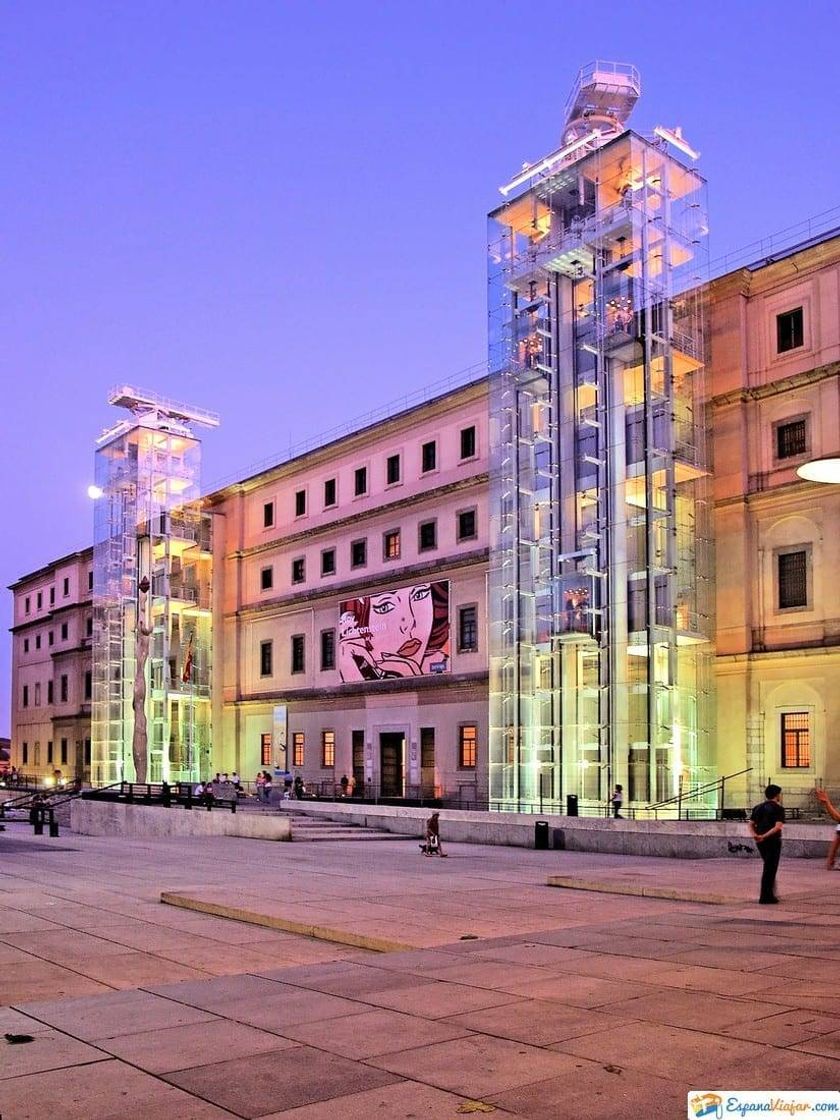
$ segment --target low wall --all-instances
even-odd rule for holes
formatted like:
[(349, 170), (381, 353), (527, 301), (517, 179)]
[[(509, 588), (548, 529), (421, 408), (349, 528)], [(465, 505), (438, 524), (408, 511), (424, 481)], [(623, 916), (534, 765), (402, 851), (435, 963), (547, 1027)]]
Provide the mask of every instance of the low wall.
[[(606, 818), (440, 810), (442, 841), (503, 845), (534, 848), (535, 821), (547, 821), (549, 828), (549, 846), (564, 850), (676, 858), (737, 858), (758, 857), (747, 823), (738, 821), (616, 820)], [(420, 837), (431, 810), (412, 807), (362, 805), (339, 802), (322, 803), (293, 801), (290, 806), (297, 813), (343, 820), (410, 836)], [(784, 832), (784, 858), (825, 858), (827, 846), (834, 833), (833, 822), (811, 824), (787, 823)]]
[(97, 836), (109, 835), (142, 838), (224, 836), (277, 841), (291, 841), (291, 822), (284, 816), (252, 813), (233, 813), (220, 809), (209, 812), (205, 809), (186, 810), (178, 805), (169, 808), (105, 801), (78, 799), (71, 804), (70, 828), (74, 833)]

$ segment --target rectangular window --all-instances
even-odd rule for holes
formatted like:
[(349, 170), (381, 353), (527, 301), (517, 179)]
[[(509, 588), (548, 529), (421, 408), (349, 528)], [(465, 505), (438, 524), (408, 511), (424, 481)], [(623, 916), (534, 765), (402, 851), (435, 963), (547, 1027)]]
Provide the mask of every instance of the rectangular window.
[(423, 473), (427, 473), (436, 469), (436, 441), (431, 441), (423, 444), (421, 451), (421, 464)]
[(331, 670), (335, 668), (335, 631), (331, 629), (321, 631), (321, 670)]
[(41, 610), (43, 603), (43, 597), (42, 592), (38, 591), (36, 597), (36, 609)]
[(39, 633), (35, 638), (35, 647), (38, 651), (41, 647), (41, 636)]
[(472, 509), (459, 512), (457, 516), (457, 541), (461, 541), (473, 539), (477, 538), (477, 523), (476, 510)]
[(50, 630), (48, 633), (48, 646), (51, 647), (54, 645), (54, 631)]
[(260, 765), (266, 767), (272, 764), (272, 733), (262, 733), (260, 737)]
[(459, 608), (458, 614), (458, 648), (460, 652), (473, 652), (478, 649), (477, 626), (477, 605), (469, 605)]
[(386, 481), (388, 485), (394, 484), (400, 481), (400, 454), (395, 454), (386, 458)]
[(367, 540), (364, 539), (351, 542), (351, 567), (356, 568), (365, 566), (367, 562)]
[(383, 534), (383, 557), (386, 561), (400, 558), (400, 530), (393, 530)]
[(327, 508), (335, 505), (337, 500), (336, 487), (336, 478), (325, 480), (324, 485), (324, 507)]
[(61, 628), (61, 640), (65, 641), (68, 639), (69, 631), (68, 623), (62, 623)]
[(40, 682), (36, 682), (34, 686), (34, 706), (41, 706), (41, 686)]
[(799, 308), (777, 315), (776, 320), (777, 346), (777, 353), (783, 353), (803, 346), (804, 340), (804, 326), (803, 307)]
[(60, 742), (60, 759), (62, 767), (68, 765), (68, 741), (66, 738), (62, 738)]
[(67, 702), (69, 697), (69, 680), (67, 675), (61, 675), (60, 680), (60, 702)]
[(802, 455), (807, 452), (807, 433), (806, 418), (781, 423), (776, 426), (776, 458), (780, 460)]
[[(55, 587), (50, 587), (49, 592), (49, 600), (51, 607), (55, 602)], [(65, 583), (69, 582), (65, 580)], [(65, 592), (65, 595), (69, 593)]]
[(475, 426), (471, 426), (460, 431), (460, 457), (462, 460), (474, 457), (476, 453), (476, 431)]
[(810, 717), (808, 712), (790, 712), (781, 714), (781, 764), (783, 768), (809, 768), (811, 764)]
[(63, 593), (64, 597), (69, 596), (70, 592), (70, 580), (66, 576), (63, 580)]
[(297, 558), (292, 561), (292, 573), (291, 580), (293, 584), (302, 583), (305, 579), (305, 559), (301, 557), (302, 558)]
[(301, 634), (291, 636), (291, 671), (293, 674), (305, 672), (305, 636)]
[(273, 640), (260, 641), (260, 677), (267, 677), (271, 676), (273, 672)]
[(418, 529), (418, 548), (421, 552), (435, 549), (437, 546), (437, 528), (435, 519), (430, 521), (420, 523)]
[(26, 709), (29, 705), (29, 685), (23, 685), (22, 690), (22, 706)]
[(432, 727), (420, 727), (420, 751), (421, 755), (420, 762), (422, 770), (433, 770), (435, 765), (435, 729)]
[(367, 493), (367, 467), (360, 467), (355, 470), (354, 477), (354, 495), (361, 496)]
[(263, 522), (264, 528), (269, 528), (274, 526), (274, 501), (264, 503), (263, 508)]
[(22, 764), (27, 766), (28, 762), (28, 743), (23, 741), (22, 746)]
[(292, 764), (294, 768), (300, 768), (304, 766), (305, 750), (305, 737), (303, 732), (296, 732), (292, 734)]
[(30, 645), (29, 638), (24, 638), (23, 647), (25, 653), (29, 652)]
[(477, 752), (477, 729), (475, 725), (460, 725), (459, 730), (459, 769), (475, 769)]
[(86, 670), (84, 678), (84, 692), (85, 700), (89, 701), (92, 697), (92, 670)]
[(54, 682), (51, 680), (47, 682), (47, 704), (52, 705), (54, 701)]
[(25, 614), (30, 614), (30, 596), (26, 596), (24, 606)]
[[(93, 616), (88, 616), (86, 620), (86, 636), (93, 636)], [(52, 634), (50, 634), (50, 644), (52, 644)]]
[(780, 610), (784, 609), (806, 607), (808, 603), (807, 584), (807, 554), (806, 549), (778, 554), (778, 606)]
[(260, 586), (262, 591), (273, 589), (273, 567), (267, 567), (260, 570)]
[(53, 753), (53, 741), (47, 741), (47, 764), (52, 766), (54, 762)]
[(85, 767), (89, 768), (91, 764), (91, 741), (89, 738), (84, 740), (84, 763)]
[(322, 755), (321, 766), (325, 769), (332, 769), (335, 765), (335, 733), (331, 730), (324, 730), (322, 733)]
[(94, 575), (93, 570), (89, 570), (88, 575), (88, 590), (91, 591), (93, 590), (94, 582)]
[(323, 550), (321, 554), (321, 575), (324, 576), (335, 574), (336, 570), (336, 552), (334, 548)]
[(298, 517), (303, 516), (306, 512), (306, 494), (305, 490), (300, 490), (295, 493), (295, 516)]

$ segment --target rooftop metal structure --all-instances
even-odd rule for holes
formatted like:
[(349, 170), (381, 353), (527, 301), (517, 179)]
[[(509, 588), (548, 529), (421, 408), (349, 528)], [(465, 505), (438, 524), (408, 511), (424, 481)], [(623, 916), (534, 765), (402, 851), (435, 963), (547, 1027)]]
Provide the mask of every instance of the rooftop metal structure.
[(638, 70), (630, 64), (605, 61), (594, 61), (580, 70), (564, 107), (565, 119), (563, 134), (564, 143), (570, 143), (591, 130), (594, 124), (598, 125), (599, 131), (613, 134), (623, 130), (641, 93), (641, 82)]

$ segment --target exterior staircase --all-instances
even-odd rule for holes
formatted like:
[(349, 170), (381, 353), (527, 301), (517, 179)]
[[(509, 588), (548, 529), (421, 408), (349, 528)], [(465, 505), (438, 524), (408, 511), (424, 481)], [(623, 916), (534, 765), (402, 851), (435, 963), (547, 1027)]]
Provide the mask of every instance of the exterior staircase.
[(284, 807), (279, 811), (292, 819), (292, 841), (297, 842), (331, 841), (385, 840), (406, 839), (391, 832), (384, 830), (343, 821), (329, 820), (319, 817), (311, 817), (302, 812)]

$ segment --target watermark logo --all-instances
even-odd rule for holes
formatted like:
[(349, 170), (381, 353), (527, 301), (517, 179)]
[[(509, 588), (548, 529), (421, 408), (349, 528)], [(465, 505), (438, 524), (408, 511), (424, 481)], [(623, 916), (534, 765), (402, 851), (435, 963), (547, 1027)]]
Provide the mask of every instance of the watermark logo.
[(840, 1091), (821, 1090), (809, 1091), (784, 1091), (776, 1090), (743, 1092), (731, 1090), (691, 1090), (687, 1098), (687, 1120), (700, 1120), (705, 1117), (720, 1120), (730, 1117), (746, 1120), (751, 1117), (765, 1116), (790, 1118), (833, 1117), (840, 1120)]

